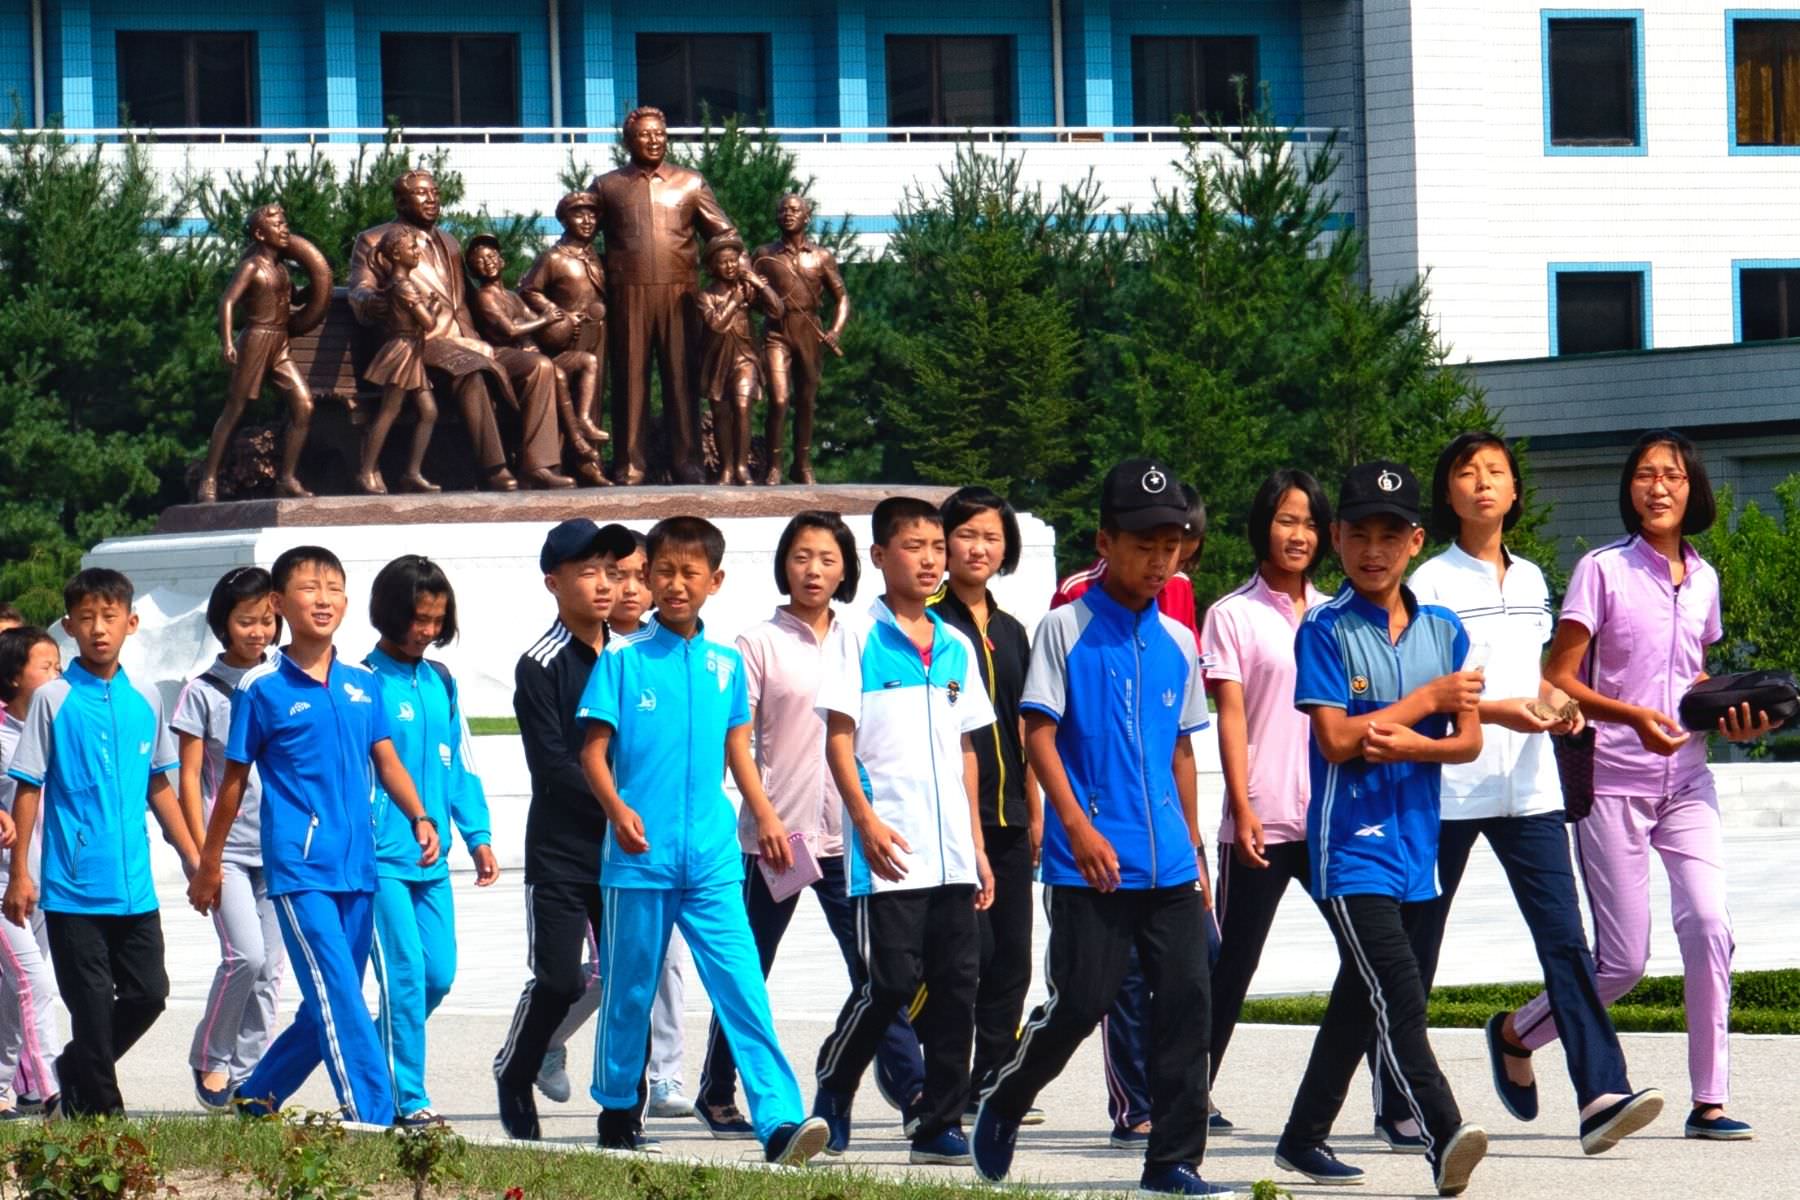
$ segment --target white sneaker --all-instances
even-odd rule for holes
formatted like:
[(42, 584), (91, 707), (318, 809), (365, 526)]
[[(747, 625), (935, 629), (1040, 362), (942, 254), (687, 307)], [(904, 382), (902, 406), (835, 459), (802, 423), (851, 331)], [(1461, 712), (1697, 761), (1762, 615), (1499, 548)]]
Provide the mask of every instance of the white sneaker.
[(557, 1103), (566, 1103), (571, 1097), (571, 1084), (566, 1071), (566, 1047), (553, 1047), (546, 1052), (535, 1081), (535, 1086), (547, 1099)]
[(668, 1079), (652, 1081), (646, 1115), (657, 1118), (684, 1117), (692, 1114), (693, 1102), (682, 1093), (682, 1084), (680, 1080)]

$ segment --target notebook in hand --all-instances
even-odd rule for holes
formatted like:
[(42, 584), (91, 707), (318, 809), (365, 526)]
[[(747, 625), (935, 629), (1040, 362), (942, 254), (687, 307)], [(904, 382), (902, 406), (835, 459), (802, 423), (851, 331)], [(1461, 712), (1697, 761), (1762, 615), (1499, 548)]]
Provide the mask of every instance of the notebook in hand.
[(758, 865), (773, 900), (780, 904), (823, 878), (823, 871), (802, 833), (789, 834), (789, 843), (792, 860), (790, 868), (784, 872), (777, 872), (766, 857), (758, 855)]

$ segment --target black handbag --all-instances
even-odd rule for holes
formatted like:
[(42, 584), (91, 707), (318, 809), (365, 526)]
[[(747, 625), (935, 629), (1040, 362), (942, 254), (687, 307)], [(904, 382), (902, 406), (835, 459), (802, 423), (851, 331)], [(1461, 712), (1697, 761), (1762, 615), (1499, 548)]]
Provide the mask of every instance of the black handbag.
[(1566, 823), (1578, 822), (1590, 814), (1594, 801), (1594, 768), (1596, 729), (1591, 723), (1577, 733), (1566, 735), (1552, 735), (1551, 740), (1562, 788)]
[(1773, 723), (1784, 725), (1800, 715), (1800, 688), (1789, 671), (1757, 670), (1711, 677), (1695, 685), (1681, 698), (1678, 715), (1684, 727), (1695, 732), (1716, 732), (1727, 712), (1748, 703), (1752, 723), (1759, 719), (1758, 714), (1765, 712)]

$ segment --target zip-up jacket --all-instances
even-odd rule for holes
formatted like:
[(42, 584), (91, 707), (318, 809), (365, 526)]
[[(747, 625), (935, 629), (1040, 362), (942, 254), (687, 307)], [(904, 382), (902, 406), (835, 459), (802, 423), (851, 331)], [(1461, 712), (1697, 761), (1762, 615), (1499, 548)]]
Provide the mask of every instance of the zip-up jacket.
[(999, 608), (990, 592), (987, 597), (988, 619), (986, 629), (980, 628), (966, 604), (947, 586), (930, 602), (937, 613), (972, 644), (983, 684), (996, 717), (988, 731), (972, 738), (979, 766), (979, 797), (983, 826), (1024, 828), (1028, 822), (1024, 784), (1025, 762), (1019, 722), (1019, 707), (1030, 662), (1030, 637), (1020, 621)]
[(372, 892), (376, 886), (372, 749), (391, 736), (372, 670), (333, 656), (324, 683), (315, 679), (280, 651), (271, 660), (244, 675), (234, 699), (227, 760), (257, 766), (263, 783), (261, 822), (263, 867), (271, 896), (303, 891)]
[(576, 714), (596, 661), (596, 652), (558, 620), (521, 656), (515, 670), (514, 706), (531, 782), (531, 797), (526, 821), (524, 881), (528, 884), (555, 881), (592, 884), (600, 875), (601, 848), (607, 831), (604, 813), (588, 785), (579, 760), (587, 730)]
[(703, 626), (686, 639), (653, 618), (641, 631), (610, 640), (591, 676), (576, 714), (581, 721), (609, 725), (613, 731), (609, 757), (620, 799), (640, 816), (649, 849), (639, 855), (623, 852), (609, 828), (602, 852), (600, 882), (607, 888), (685, 889), (742, 881), (743, 867), (736, 834), (736, 814), (724, 788), (726, 733), (751, 721), (745, 675), (738, 650), (706, 639)]
[(109, 680), (92, 675), (76, 658), (60, 678), (47, 683), (35, 693), (7, 769), (11, 779), (42, 788), (39, 818), (43, 831), (40, 903), (44, 911), (93, 915), (135, 915), (157, 910), (145, 815), (152, 779), (178, 766), (177, 752), (157, 693), (130, 680), (121, 666)]
[[(453, 824), (470, 853), (491, 842), (489, 812), (481, 780), (472, 768), (467, 724), (460, 710), (455, 685), (446, 667), (432, 660), (404, 663), (376, 648), (365, 660), (380, 684), (382, 703), (398, 756), (411, 777), (426, 814), (434, 820), (446, 847)], [(374, 805), (379, 876), (421, 882), (448, 876), (447, 852), (430, 867), (418, 866), (419, 848), (408, 818), (377, 780)]]
[(907, 874), (897, 882), (875, 876), (862, 852), (860, 839), (846, 829), (848, 891), (854, 896), (979, 882), (969, 798), (963, 776), (961, 738), (967, 732), (977, 744), (995, 718), (968, 639), (930, 608), (925, 609), (934, 633), (929, 655), (922, 654), (879, 598), (863, 612), (845, 616), (841, 663), (823, 668), (816, 705), (823, 714), (842, 713), (855, 723), (855, 755), (863, 770), (865, 794), (877, 817), (906, 840), (911, 852), (901, 852)]

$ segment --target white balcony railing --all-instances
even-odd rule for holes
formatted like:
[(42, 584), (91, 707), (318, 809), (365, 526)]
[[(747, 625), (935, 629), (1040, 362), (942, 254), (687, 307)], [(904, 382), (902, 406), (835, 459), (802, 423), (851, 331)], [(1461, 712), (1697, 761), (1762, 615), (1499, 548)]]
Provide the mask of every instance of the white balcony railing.
[[(232, 143), (264, 141), (303, 143), (394, 140), (401, 143), (468, 142), (509, 143), (523, 140), (599, 144), (619, 141), (619, 127), (526, 126), (492, 127), (451, 126), (413, 127), (356, 126), (346, 127), (142, 127), (48, 128), (25, 130), (29, 134), (56, 133), (73, 140), (107, 143), (143, 142)], [(743, 126), (742, 133), (771, 135), (783, 142), (824, 144), (878, 140), (898, 142), (960, 140), (993, 143), (1017, 141), (1072, 143), (1110, 141), (1179, 142), (1184, 131), (1180, 126), (978, 126), (961, 128), (929, 126)], [(1287, 130), (1291, 140), (1305, 144), (1321, 143), (1334, 131), (1326, 127), (1300, 126)], [(670, 127), (669, 136), (677, 141), (693, 141), (724, 132), (720, 127)], [(1195, 127), (1202, 140), (1229, 141), (1242, 136), (1244, 127)]]

